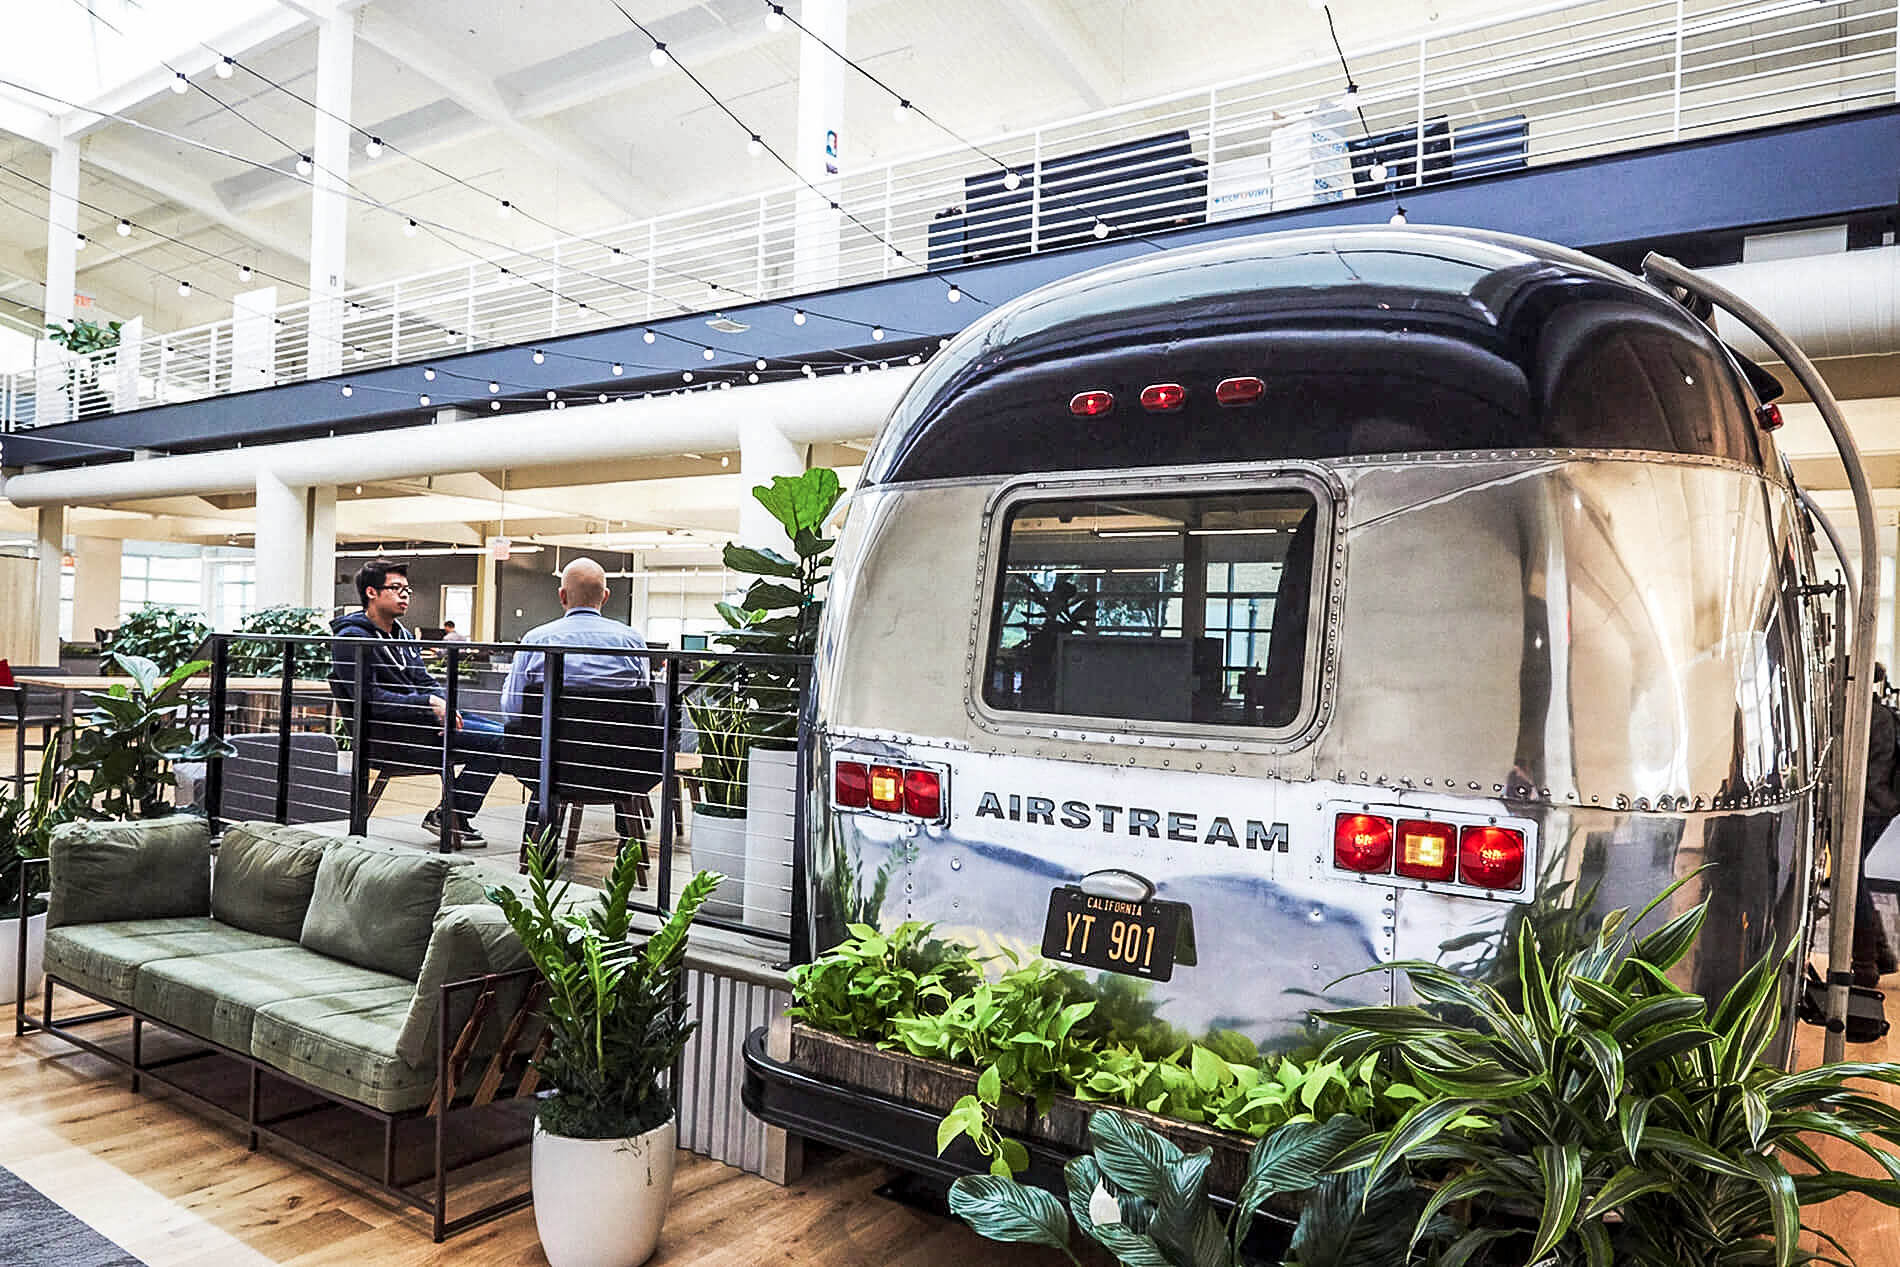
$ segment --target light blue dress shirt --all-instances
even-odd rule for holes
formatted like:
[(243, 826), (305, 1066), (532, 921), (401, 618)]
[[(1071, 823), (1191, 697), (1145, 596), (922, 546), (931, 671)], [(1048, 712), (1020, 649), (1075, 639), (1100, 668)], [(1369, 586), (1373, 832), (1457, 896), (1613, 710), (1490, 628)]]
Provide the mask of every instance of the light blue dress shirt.
[[(578, 607), (568, 610), (562, 618), (534, 628), (521, 640), (525, 645), (560, 646), (623, 647), (630, 652), (644, 652), (647, 646), (640, 634), (627, 625), (602, 615), (597, 609)], [(649, 659), (644, 655), (569, 653), (563, 657), (563, 690), (590, 687), (613, 691), (633, 691), (650, 685)], [(512, 717), (522, 714), (525, 693), (543, 683), (545, 657), (540, 651), (520, 650), (514, 654), (503, 693), (504, 714)]]

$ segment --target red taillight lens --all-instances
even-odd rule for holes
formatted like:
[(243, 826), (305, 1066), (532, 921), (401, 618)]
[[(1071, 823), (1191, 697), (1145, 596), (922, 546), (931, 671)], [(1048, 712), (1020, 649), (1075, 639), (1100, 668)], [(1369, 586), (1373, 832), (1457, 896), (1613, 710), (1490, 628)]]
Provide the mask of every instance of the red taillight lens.
[(925, 769), (905, 769), (904, 774), (904, 809), (907, 815), (934, 821), (942, 816), (941, 782), (937, 771)]
[(1777, 405), (1771, 403), (1760, 406), (1756, 411), (1757, 422), (1761, 429), (1768, 431), (1778, 430), (1783, 424), (1783, 416)]
[(1459, 848), (1459, 879), (1466, 884), (1494, 890), (1514, 890), (1521, 887), (1525, 856), (1525, 839), (1521, 831), (1492, 826), (1464, 828)]
[(1257, 377), (1245, 376), (1226, 379), (1217, 384), (1215, 395), (1217, 403), (1224, 407), (1235, 407), (1255, 403), (1263, 397), (1265, 389), (1264, 381)]
[(834, 803), (837, 808), (862, 809), (868, 807), (870, 790), (870, 772), (866, 765), (855, 762), (839, 761), (834, 768)]
[(872, 809), (889, 812), (901, 812), (904, 807), (904, 774), (901, 769), (893, 766), (873, 765), (869, 771), (869, 804)]
[(1096, 417), (1108, 414), (1114, 407), (1114, 396), (1110, 392), (1099, 390), (1081, 392), (1071, 398), (1069, 409), (1073, 415), (1081, 417)]
[(1401, 820), (1396, 829), (1395, 871), (1399, 876), (1426, 881), (1443, 881), (1452, 879), (1458, 852), (1458, 829), (1450, 824), (1418, 820)]
[(1186, 390), (1182, 385), (1173, 383), (1159, 383), (1144, 388), (1140, 396), (1140, 404), (1147, 412), (1175, 412), (1183, 407), (1187, 395)]
[(1367, 814), (1341, 814), (1336, 820), (1334, 860), (1338, 867), (1358, 873), (1376, 873), (1390, 871), (1393, 852), (1393, 828), (1390, 820)]

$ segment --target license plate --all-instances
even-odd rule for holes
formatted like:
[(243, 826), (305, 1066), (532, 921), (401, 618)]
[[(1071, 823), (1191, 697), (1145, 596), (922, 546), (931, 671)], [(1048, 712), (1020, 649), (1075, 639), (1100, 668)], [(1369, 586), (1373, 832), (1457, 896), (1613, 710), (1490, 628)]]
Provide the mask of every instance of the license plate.
[(1052, 891), (1041, 950), (1045, 958), (1163, 982), (1170, 980), (1175, 963), (1177, 938), (1187, 908), (1179, 903), (1153, 900), (1135, 901), (1092, 895), (1070, 885)]

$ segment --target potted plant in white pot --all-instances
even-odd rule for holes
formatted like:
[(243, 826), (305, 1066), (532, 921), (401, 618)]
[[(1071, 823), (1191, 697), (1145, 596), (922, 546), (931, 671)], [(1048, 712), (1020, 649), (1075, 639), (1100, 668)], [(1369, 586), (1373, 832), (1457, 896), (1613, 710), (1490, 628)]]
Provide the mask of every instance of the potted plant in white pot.
[[(793, 551), (789, 557), (773, 549), (726, 545), (723, 562), (728, 569), (755, 577), (737, 604), (719, 604), (719, 611), (733, 630), (717, 640), (737, 651), (807, 657), (815, 653), (834, 539), (821, 534), (843, 491), (835, 471), (815, 467), (794, 477), (777, 476), (751, 493), (782, 527)], [(746, 700), (744, 727), (747, 736), (744, 918), (749, 925), (764, 926), (789, 917), (793, 814), (796, 795), (795, 765), (800, 676), (792, 664), (744, 666), (733, 670), (734, 687)]]
[(702, 870), (685, 887), (671, 916), (645, 943), (632, 940), (630, 900), (641, 855), (636, 845), (623, 850), (595, 905), (583, 911), (567, 904), (568, 884), (553, 881), (553, 849), (529, 850), (529, 900), (507, 887), (490, 888), (487, 896), (500, 907), (546, 984), (547, 1047), (535, 1066), (551, 1091), (538, 1104), (531, 1163), (537, 1231), (551, 1267), (637, 1267), (655, 1250), (670, 1197), (677, 1135), (675, 1104), (663, 1082), (697, 1024), (686, 1019), (680, 987), (689, 925), (722, 876)]
[[(690, 841), (694, 859), (702, 866), (730, 867), (743, 873), (746, 858), (748, 780), (750, 737), (747, 731), (747, 699), (732, 680), (729, 664), (719, 663), (706, 670), (682, 696), (693, 725), (699, 765), (695, 776), (698, 794), (690, 809)], [(706, 915), (739, 921), (744, 917), (743, 884), (728, 881), (705, 907)]]

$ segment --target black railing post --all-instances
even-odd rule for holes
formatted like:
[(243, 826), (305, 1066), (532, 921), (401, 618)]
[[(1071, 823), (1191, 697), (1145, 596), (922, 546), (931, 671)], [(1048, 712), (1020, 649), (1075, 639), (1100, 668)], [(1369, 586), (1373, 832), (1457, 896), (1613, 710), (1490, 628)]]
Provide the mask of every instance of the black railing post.
[(459, 813), (454, 798), (454, 748), (458, 698), (459, 650), (453, 642), (446, 645), (444, 714), (442, 732), (441, 769), (442, 796), (439, 815), (438, 850), (443, 853), (452, 852), (456, 833), (460, 824)]
[(549, 826), (555, 823), (556, 743), (564, 681), (564, 656), (561, 650), (551, 646), (544, 649), (540, 739), (537, 778), (538, 813), (535, 829), (537, 844), (549, 848), (554, 859), (560, 858), (560, 851), (548, 839)]
[(811, 942), (808, 918), (807, 876), (808, 872), (808, 795), (811, 785), (808, 776), (813, 755), (811, 728), (812, 714), (811, 679), (812, 663), (806, 659), (795, 667), (797, 721), (791, 854), (790, 944), (792, 965), (801, 965), (811, 961)]
[[(368, 767), (367, 738), (369, 734), (368, 716), (371, 708), (368, 684), (368, 660), (370, 645), (367, 640), (357, 640), (358, 644), (353, 657), (353, 674), (351, 724), (352, 759), (350, 801), (350, 832), (354, 835), (366, 835), (368, 816)], [(333, 643), (333, 655), (338, 648)]]
[[(223, 635), (214, 635), (211, 641), (211, 655), (208, 730), (207, 736), (212, 750), (207, 759), (205, 796), (207, 817), (210, 833), (215, 838), (220, 832), (224, 766), (224, 759), (217, 750), (224, 738), (224, 719), (226, 700), (229, 643)], [(23, 741), (25, 732), (23, 727), (20, 733)]]
[(655, 906), (662, 915), (668, 912), (670, 904), (673, 842), (677, 827), (676, 818), (679, 794), (676, 784), (676, 748), (680, 730), (678, 719), (681, 697), (679, 680), (685, 666), (685, 660), (669, 657), (662, 711), (662, 766), (658, 812), (658, 855), (655, 879)]
[(292, 747), (291, 716), (294, 704), (295, 661), (296, 645), (287, 639), (283, 644), (282, 673), (279, 702), (279, 731), (276, 768), (277, 778), (274, 813), (274, 821), (280, 824), (288, 823)]

